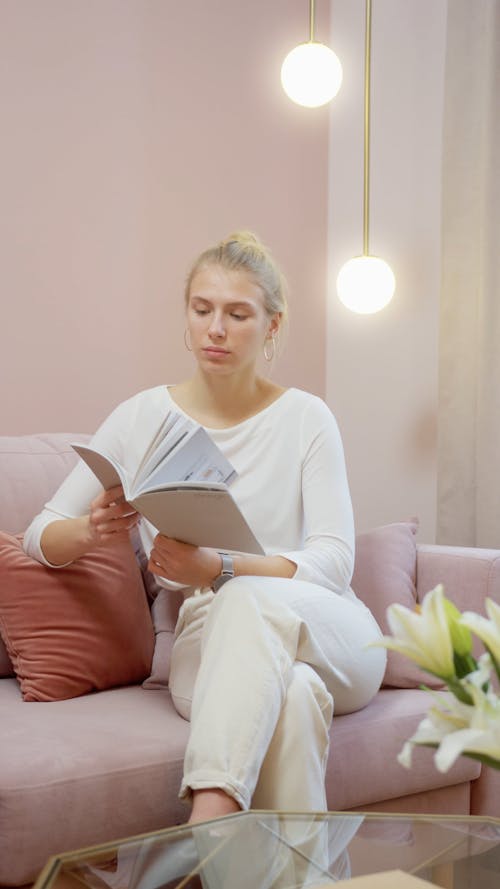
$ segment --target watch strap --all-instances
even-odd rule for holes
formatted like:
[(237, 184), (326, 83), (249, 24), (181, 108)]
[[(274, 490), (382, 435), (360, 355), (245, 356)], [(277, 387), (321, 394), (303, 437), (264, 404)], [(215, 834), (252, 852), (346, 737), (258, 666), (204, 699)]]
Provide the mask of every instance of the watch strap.
[(226, 553), (219, 552), (222, 564), (221, 572), (214, 580), (211, 587), (212, 591), (217, 592), (223, 584), (234, 577), (234, 567), (233, 558)]

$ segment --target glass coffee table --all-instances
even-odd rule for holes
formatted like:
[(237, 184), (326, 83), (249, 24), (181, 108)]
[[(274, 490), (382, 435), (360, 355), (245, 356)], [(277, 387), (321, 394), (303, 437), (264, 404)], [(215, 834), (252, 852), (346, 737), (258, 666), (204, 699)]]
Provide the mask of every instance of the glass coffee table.
[(425, 883), (449, 889), (500, 889), (500, 819), (483, 819), (476, 817), (387, 815), (368, 813), (284, 813), (254, 810), (190, 826), (175, 827), (51, 857), (33, 889), (196, 889), (300, 889), (325, 889), (345, 880), (355, 889), (424, 889)]

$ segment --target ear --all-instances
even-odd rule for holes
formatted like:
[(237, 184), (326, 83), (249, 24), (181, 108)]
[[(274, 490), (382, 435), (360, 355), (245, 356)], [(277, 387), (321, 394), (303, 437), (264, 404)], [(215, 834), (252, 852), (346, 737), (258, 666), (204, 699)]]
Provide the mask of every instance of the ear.
[(268, 337), (274, 336), (278, 333), (280, 326), (281, 322), (282, 314), (281, 312), (274, 314), (271, 318), (268, 330)]

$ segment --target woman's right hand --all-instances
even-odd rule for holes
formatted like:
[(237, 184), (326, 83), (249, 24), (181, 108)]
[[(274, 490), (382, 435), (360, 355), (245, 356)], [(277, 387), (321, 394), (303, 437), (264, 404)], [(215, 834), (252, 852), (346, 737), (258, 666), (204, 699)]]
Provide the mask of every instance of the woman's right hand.
[(92, 502), (89, 513), (79, 517), (52, 521), (43, 529), (40, 540), (40, 547), (44, 557), (50, 565), (57, 566), (69, 564), (96, 547), (113, 545), (128, 539), (129, 532), (138, 522), (139, 514), (125, 499), (122, 487), (120, 485), (99, 494)]
[(122, 486), (118, 485), (100, 494), (92, 501), (88, 518), (88, 527), (91, 545), (108, 546), (128, 539), (128, 533), (139, 521), (139, 514), (125, 499)]

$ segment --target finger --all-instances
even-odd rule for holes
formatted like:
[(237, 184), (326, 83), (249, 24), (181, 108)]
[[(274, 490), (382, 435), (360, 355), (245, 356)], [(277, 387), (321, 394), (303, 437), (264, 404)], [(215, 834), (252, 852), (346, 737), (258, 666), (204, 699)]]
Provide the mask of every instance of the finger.
[(179, 558), (188, 558), (195, 553), (198, 547), (173, 538), (158, 534), (155, 539), (154, 544), (160, 552), (170, 555), (175, 555)]
[(101, 535), (119, 534), (123, 532), (127, 532), (133, 528), (138, 523), (138, 515), (136, 515), (117, 518), (110, 521), (104, 520), (98, 516), (94, 516), (92, 523), (97, 533)]
[(163, 560), (161, 554), (153, 547), (150, 554), (149, 558), (152, 563), (158, 565), (162, 564)]
[(137, 511), (126, 501), (116, 503), (112, 503), (102, 511), (105, 511), (107, 516), (113, 518), (118, 518), (126, 516), (138, 515)]
[(173, 538), (168, 537), (162, 534), (158, 533), (154, 539), (154, 546), (165, 549), (178, 542)]
[[(107, 491), (103, 491), (96, 497), (92, 501), (90, 505), (92, 509), (106, 509), (111, 503), (115, 503), (120, 502), (120, 496), (119, 492), (111, 495), (111, 490)], [(122, 501), (123, 503), (123, 496)]]
[(91, 513), (92, 522), (99, 524), (105, 522), (109, 522), (123, 518), (132, 517), (138, 518), (138, 513), (133, 509), (128, 506), (128, 504), (123, 503), (121, 504), (111, 504), (105, 507), (92, 508)]
[(156, 574), (161, 576), (165, 576), (166, 572), (160, 563), (160, 562), (150, 557), (147, 567), (151, 573)]
[(121, 485), (117, 485), (107, 490), (101, 492), (95, 499), (92, 505), (95, 504), (100, 507), (107, 506), (111, 503), (124, 502), (124, 493)]
[(95, 509), (90, 512), (88, 518), (89, 529), (93, 538), (99, 543), (103, 544), (112, 536), (116, 539), (126, 539), (129, 535), (130, 531), (135, 527), (140, 519), (139, 513), (135, 512), (130, 515), (123, 515), (113, 516), (113, 507), (108, 507), (103, 509)]

